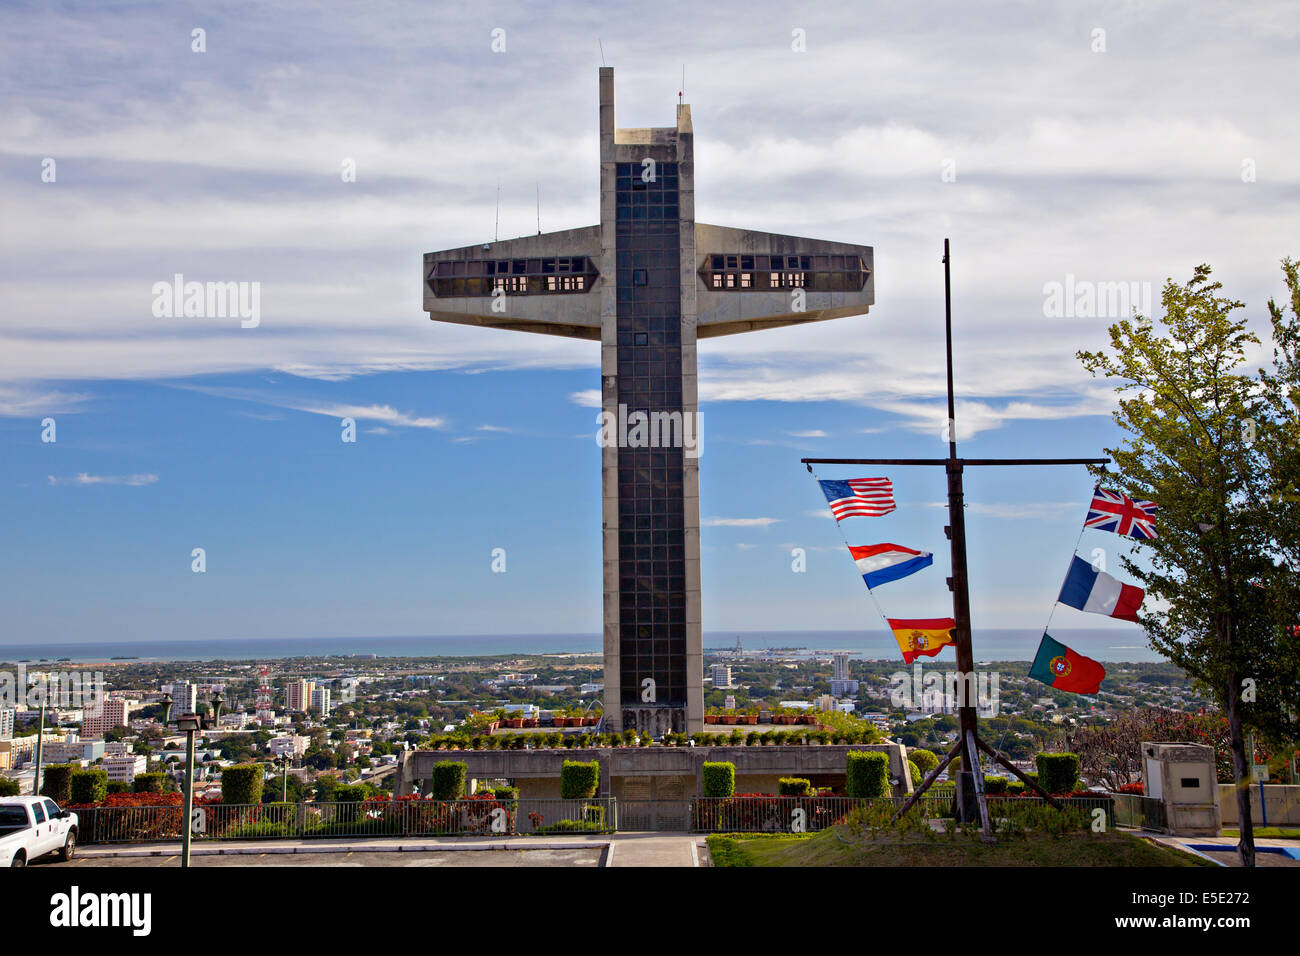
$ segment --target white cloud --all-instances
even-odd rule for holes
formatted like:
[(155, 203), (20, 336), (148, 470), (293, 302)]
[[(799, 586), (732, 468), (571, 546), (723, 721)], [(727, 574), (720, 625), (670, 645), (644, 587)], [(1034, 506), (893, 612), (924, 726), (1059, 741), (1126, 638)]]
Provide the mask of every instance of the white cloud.
[(106, 475), (93, 475), (83, 472), (74, 476), (68, 477), (57, 477), (53, 475), (47, 476), (50, 486), (84, 486), (104, 484), (138, 487), (156, 483), (159, 479), (158, 474)]
[[(1078, 514), (1081, 524), (1086, 510), (1086, 502), (1076, 501), (1056, 502), (990, 503), (967, 502), (966, 506), (968, 513), (1000, 519), (1042, 519), (1063, 517), (1073, 512)], [(945, 502), (922, 502), (921, 507), (946, 509), (949, 505)]]
[(744, 518), (731, 518), (714, 517), (703, 519), (701, 525), (707, 527), (760, 527), (767, 528), (783, 519), (768, 517)]
[(349, 418), (359, 421), (375, 421), (390, 426), (426, 429), (441, 429), (447, 427), (447, 420), (441, 417), (423, 416), (400, 411), (387, 404), (360, 405), (356, 404), (322, 401), (308, 398), (284, 396), (247, 389), (204, 386), (176, 386), (184, 389), (218, 397), (251, 402), (338, 419)]
[(829, 437), (827, 432), (819, 429), (802, 431), (790, 431), (786, 433), (792, 437), (801, 438), (824, 438)]

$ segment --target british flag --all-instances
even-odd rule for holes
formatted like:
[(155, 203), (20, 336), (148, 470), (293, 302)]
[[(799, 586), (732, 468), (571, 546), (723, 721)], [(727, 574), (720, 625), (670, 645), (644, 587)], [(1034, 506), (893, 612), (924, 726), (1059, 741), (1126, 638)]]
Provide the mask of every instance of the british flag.
[(1135, 501), (1125, 494), (1098, 487), (1094, 492), (1084, 526), (1117, 533), (1137, 539), (1153, 539), (1157, 537), (1154, 521), (1157, 505), (1151, 501)]

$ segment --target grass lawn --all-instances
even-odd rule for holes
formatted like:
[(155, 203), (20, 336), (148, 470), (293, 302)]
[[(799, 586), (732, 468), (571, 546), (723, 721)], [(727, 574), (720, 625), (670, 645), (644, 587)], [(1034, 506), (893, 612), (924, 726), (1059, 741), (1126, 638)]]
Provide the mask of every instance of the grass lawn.
[[(1252, 833), (1257, 838), (1261, 837), (1291, 839), (1300, 839), (1300, 828), (1288, 827), (1263, 827), (1255, 826)], [(1240, 829), (1235, 827), (1224, 828), (1223, 833), (1225, 837), (1240, 837)]]
[(965, 838), (951, 839), (942, 835), (933, 841), (892, 841), (844, 843), (842, 828), (831, 828), (812, 835), (762, 834), (711, 835), (707, 839), (711, 860), (715, 866), (1154, 866), (1167, 867), (1214, 865), (1189, 854), (1117, 831), (1095, 834), (1089, 831), (1072, 834), (1056, 839), (1045, 835), (1011, 840), (990, 846)]

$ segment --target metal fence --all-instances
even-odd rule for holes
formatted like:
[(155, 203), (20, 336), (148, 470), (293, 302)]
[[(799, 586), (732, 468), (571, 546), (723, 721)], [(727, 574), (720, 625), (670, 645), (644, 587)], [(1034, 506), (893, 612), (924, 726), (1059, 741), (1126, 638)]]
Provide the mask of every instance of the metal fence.
[(1160, 832), (1168, 832), (1166, 806), (1161, 799), (1138, 794), (1115, 793), (1114, 798), (1114, 819), (1117, 825)]
[(690, 829), (694, 832), (811, 832), (819, 830), (845, 818), (853, 808), (867, 805), (867, 800), (838, 796), (786, 796), (744, 795), (732, 797), (695, 797), (690, 800)]
[[(341, 837), (445, 836), (481, 835), (488, 836), (612, 832), (618, 824), (614, 798), (596, 798), (581, 800), (560, 799), (372, 800), (358, 802), (240, 805), (196, 805), (191, 823), (194, 842), (285, 838), (298, 839)], [(129, 843), (181, 840), (184, 809), (178, 806), (79, 808), (79, 840), (82, 844)]]
[[(241, 805), (196, 805), (192, 825), (193, 841), (362, 837), (560, 834), (626, 831), (727, 832), (815, 832), (845, 819), (853, 809), (876, 806), (882, 810), (898, 810), (905, 798), (889, 797), (871, 800), (838, 796), (788, 796), (748, 795), (720, 798), (617, 800), (611, 796), (581, 800), (473, 798), (453, 801), (422, 799), (374, 800), (359, 802)], [(175, 805), (148, 807), (78, 807), (80, 844), (178, 841), (182, 838), (183, 808)], [(1131, 793), (1059, 799), (1064, 804), (1082, 811), (1091, 818), (1096, 809), (1104, 810), (1107, 827), (1124, 826), (1160, 831), (1166, 828), (1164, 804), (1160, 800)], [(952, 817), (952, 791), (925, 794), (912, 811), (928, 818)], [(1011, 808), (1046, 804), (1040, 797), (989, 797), (990, 816), (996, 821), (1015, 811)]]

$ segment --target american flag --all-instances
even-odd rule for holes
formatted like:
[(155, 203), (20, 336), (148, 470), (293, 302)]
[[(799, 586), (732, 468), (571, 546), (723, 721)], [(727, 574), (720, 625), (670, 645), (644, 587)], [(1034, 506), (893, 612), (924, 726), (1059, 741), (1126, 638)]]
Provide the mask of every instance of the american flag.
[(1112, 532), (1137, 539), (1153, 539), (1157, 537), (1154, 523), (1157, 506), (1153, 501), (1134, 501), (1125, 494), (1097, 487), (1083, 526)]
[(887, 478), (868, 478), (841, 480), (818, 480), (836, 521), (853, 516), (880, 516), (895, 510), (891, 481)]

